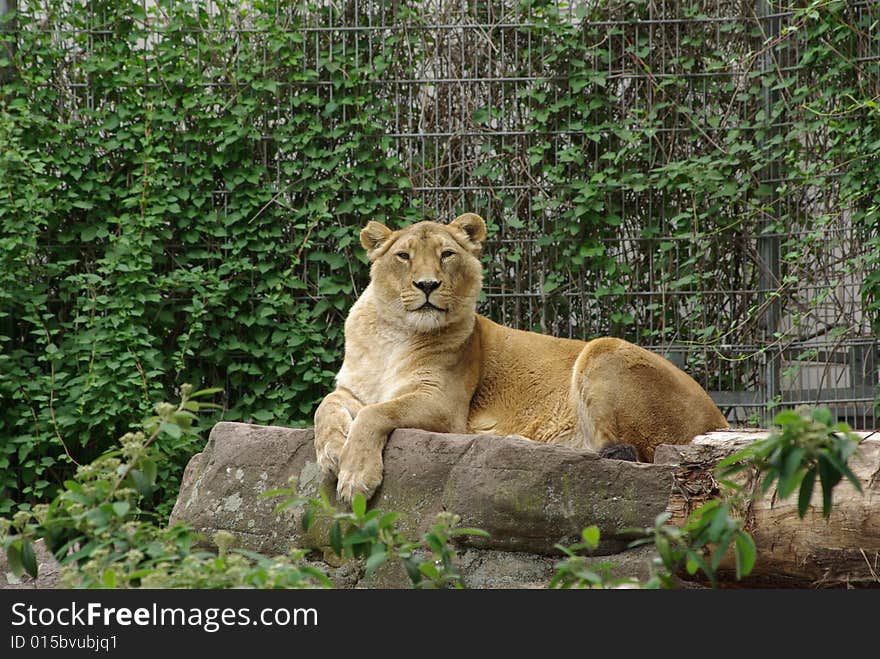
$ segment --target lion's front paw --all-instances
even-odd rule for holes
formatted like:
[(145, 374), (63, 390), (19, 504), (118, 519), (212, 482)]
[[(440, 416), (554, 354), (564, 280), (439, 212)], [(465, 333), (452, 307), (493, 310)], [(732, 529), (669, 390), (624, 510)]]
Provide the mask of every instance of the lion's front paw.
[(339, 469), (340, 455), (342, 451), (342, 446), (331, 442), (324, 443), (316, 452), (318, 464), (323, 473), (327, 476), (337, 476)]
[(381, 482), (383, 465), (381, 451), (373, 449), (353, 449), (347, 443), (341, 455), (337, 484), (337, 499), (349, 505), (357, 493), (363, 494), (365, 499), (369, 500)]
[(337, 499), (346, 504), (350, 505), (356, 494), (361, 493), (367, 501), (370, 499), (378, 486), (381, 482), (381, 478), (372, 478), (365, 475), (343, 470), (339, 474), (337, 484)]

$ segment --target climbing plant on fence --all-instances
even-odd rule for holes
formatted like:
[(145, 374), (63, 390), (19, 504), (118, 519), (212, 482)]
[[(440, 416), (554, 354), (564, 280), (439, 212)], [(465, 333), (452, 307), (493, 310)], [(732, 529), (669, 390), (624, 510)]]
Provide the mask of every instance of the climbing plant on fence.
[[(757, 350), (803, 337), (842, 279), (852, 277), (863, 299), (862, 316), (829, 328), (839, 337), (858, 333), (880, 314), (877, 216), (880, 203), (879, 17), (870, 2), (826, 0), (774, 6), (786, 19), (775, 31), (740, 2), (657, 3), (650, 0), (569, 5), (541, 0), (471, 4), (436, 17), (421, 3), (384, 1), (337, 10), (329, 3), (160, 1), (147, 9), (136, 0), (80, 2), (20, 1), (13, 29), (0, 32), (0, 509), (47, 498), (77, 463), (91, 461), (183, 381), (224, 388), (224, 419), (305, 426), (341, 361), (343, 315), (367, 279), (356, 232), (370, 218), (396, 225), (447, 212), (437, 195), (487, 216), (494, 233), (486, 251), (488, 313), (510, 324), (583, 337), (610, 332), (650, 345), (679, 341), (706, 349), (690, 354), (690, 366), (710, 373), (716, 388), (750, 388), (758, 376), (729, 369), (730, 344)], [(173, 495), (186, 457), (199, 447), (186, 437), (163, 445), (168, 454), (158, 481), (166, 497)], [(757, 295), (763, 267), (755, 246), (764, 235), (780, 237), (781, 280)], [(785, 304), (792, 327), (768, 331), (761, 323), (768, 299)], [(855, 236), (830, 245), (842, 222)], [(437, 29), (459, 18), (465, 28)], [(448, 132), (431, 137), (432, 124)]]
[[(402, 219), (408, 214), (400, 190), (407, 186), (381, 122), (393, 108), (369, 90), (369, 82), (383, 71), (380, 64), (325, 45), (319, 37), (306, 44), (293, 25), (276, 23), (270, 4), (257, 3), (247, 19), (254, 30), (240, 30), (247, 12), (236, 2), (208, 15), (204, 3), (163, 2), (146, 16), (140, 2), (106, 2), (34, 5), (18, 15), (15, 56), (2, 62), (15, 73), (0, 95), (0, 303), (2, 330), (0, 445), (2, 501), (43, 499), (70, 469), (70, 461), (88, 461), (107, 448), (112, 438), (148, 412), (148, 401), (185, 380), (222, 387), (228, 392), (226, 419), (293, 425), (308, 423), (315, 402), (328, 388), (340, 356), (343, 317), (365, 269), (345, 256), (365, 218)], [(182, 446), (164, 485), (175, 488), (186, 458), (197, 446)], [(396, 47), (392, 38), (372, 46)]]

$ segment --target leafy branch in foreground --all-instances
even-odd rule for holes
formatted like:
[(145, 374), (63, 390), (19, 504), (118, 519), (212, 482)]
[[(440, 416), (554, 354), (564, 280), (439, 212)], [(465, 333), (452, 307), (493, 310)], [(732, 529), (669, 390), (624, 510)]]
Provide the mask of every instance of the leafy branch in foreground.
[(216, 393), (218, 388), (193, 392), (191, 385), (182, 385), (180, 404), (158, 403), (155, 415), (144, 420), (142, 431), (128, 433), (120, 439), (121, 446), (78, 468), (74, 478), (65, 481), (64, 488), (50, 503), (35, 506), (33, 511), (20, 510), (11, 521), (0, 519), (0, 544), (6, 551), (9, 567), (16, 576), (39, 576), (34, 542), (42, 538), (62, 565), (62, 576), (66, 586), (87, 588), (186, 587), (213, 588), (238, 586), (257, 587), (297, 587), (330, 586), (328, 578), (313, 568), (300, 564), (304, 552), (293, 552), (288, 556), (270, 558), (231, 548), (231, 534), (220, 531), (215, 537), (220, 554), (194, 550), (198, 537), (182, 523), (169, 527), (153, 522), (154, 515), (144, 510), (142, 504), (149, 501), (154, 492), (158, 472), (154, 447), (157, 442), (195, 436), (198, 411), (216, 406), (194, 399)]
[(614, 564), (608, 561), (590, 563), (585, 556), (578, 554), (579, 551), (585, 551), (591, 554), (599, 547), (600, 531), (596, 525), (583, 529), (581, 535), (583, 541), (569, 546), (558, 544), (554, 547), (564, 553), (567, 557), (556, 566), (556, 571), (547, 588), (558, 588), (562, 589), (577, 588), (601, 588), (618, 587), (638, 584), (634, 579), (613, 579), (611, 574)]
[(287, 555), (270, 557), (251, 551), (234, 548), (235, 538), (230, 531), (220, 530), (211, 538), (218, 549), (216, 556), (208, 551), (186, 556), (181, 560), (170, 560), (157, 564), (142, 580), (141, 586), (149, 588), (286, 588), (331, 588), (333, 584), (324, 572), (313, 566), (303, 563), (307, 550), (293, 549)]
[(549, 584), (548, 588), (618, 588), (625, 587), (660, 588), (674, 588), (679, 584), (674, 575), (683, 564), (690, 576), (701, 570), (715, 587), (715, 572), (732, 544), (734, 549), (738, 579), (750, 573), (756, 558), (756, 550), (753, 540), (742, 528), (742, 521), (731, 514), (731, 502), (715, 499), (704, 504), (691, 515), (683, 527), (667, 524), (671, 514), (667, 512), (658, 516), (653, 527), (627, 531), (641, 533), (646, 536), (630, 543), (630, 547), (653, 544), (658, 555), (652, 575), (647, 582), (641, 583), (635, 579), (616, 578), (611, 575), (615, 564), (609, 561), (588, 564), (586, 557), (578, 554), (582, 549), (592, 553), (599, 547), (600, 531), (595, 525), (584, 529), (582, 535), (584, 542), (569, 546), (556, 545), (567, 557), (556, 566), (556, 572)]
[(674, 576), (682, 566), (690, 576), (701, 570), (713, 587), (717, 586), (716, 572), (732, 546), (734, 553), (737, 579), (741, 579), (751, 573), (757, 557), (757, 549), (753, 539), (743, 528), (743, 519), (734, 513), (734, 502), (721, 498), (708, 501), (693, 512), (682, 527), (666, 524), (671, 516), (667, 511), (656, 518), (654, 526), (643, 530), (647, 536), (631, 543), (631, 547), (653, 543), (658, 555), (658, 569), (645, 585), (652, 588), (675, 588), (678, 583)]
[(367, 511), (365, 498), (358, 493), (352, 502), (351, 511), (339, 511), (331, 503), (323, 490), (318, 498), (301, 497), (292, 487), (268, 491), (263, 496), (282, 496), (286, 497), (278, 509), (305, 505), (301, 523), (305, 532), (311, 530), (319, 519), (329, 520), (329, 541), (331, 550), (339, 557), (349, 559), (361, 559), (365, 561), (365, 577), (370, 578), (381, 565), (392, 559), (400, 560), (413, 586), (420, 589), (437, 588), (465, 588), (464, 580), (455, 563), (457, 555), (451, 541), (454, 537), (466, 535), (488, 537), (488, 533), (479, 529), (460, 527), (460, 516), (447, 512), (438, 513), (434, 525), (416, 542), (409, 540), (395, 525), (400, 514), (376, 509)]
[[(747, 577), (752, 571), (758, 556), (756, 544), (745, 528), (744, 512), (775, 484), (777, 497), (784, 500), (798, 490), (798, 517), (803, 519), (808, 511), (817, 477), (822, 491), (822, 515), (827, 518), (831, 514), (834, 488), (845, 478), (862, 494), (861, 484), (847, 463), (858, 449), (858, 440), (846, 423), (835, 423), (829, 410), (801, 408), (793, 411), (783, 411), (774, 418), (775, 427), (766, 439), (755, 442), (722, 460), (715, 467), (715, 476), (721, 487), (721, 495), (694, 509), (681, 527), (668, 524), (671, 514), (666, 512), (657, 517), (652, 527), (626, 530), (642, 534), (630, 546), (653, 545), (657, 551), (656, 572), (642, 587), (675, 587), (678, 583), (674, 575), (682, 570), (691, 576), (701, 571), (713, 587), (717, 585), (717, 571), (732, 550), (737, 581)], [(591, 552), (598, 548), (599, 532), (595, 526), (583, 530), (584, 542), (568, 547), (556, 546), (568, 556), (558, 566), (550, 587), (607, 587), (621, 584), (610, 577), (611, 563), (600, 564), (600, 574), (590, 569), (578, 552), (585, 549)], [(754, 479), (732, 479), (750, 473), (759, 476), (758, 488), (748, 486)]]
[(822, 515), (827, 518), (831, 514), (833, 489), (844, 477), (862, 494), (861, 484), (848, 466), (848, 460), (857, 450), (859, 441), (846, 423), (835, 423), (829, 410), (824, 408), (802, 409), (782, 411), (773, 420), (780, 427), (766, 439), (752, 444), (718, 463), (716, 473), (723, 484), (736, 491), (742, 491), (742, 486), (730, 480), (731, 477), (747, 469), (757, 470), (763, 477), (759, 493), (764, 494), (776, 483), (778, 497), (783, 500), (799, 489), (798, 500), (798, 514), (801, 519), (806, 515), (818, 475), (822, 492)]

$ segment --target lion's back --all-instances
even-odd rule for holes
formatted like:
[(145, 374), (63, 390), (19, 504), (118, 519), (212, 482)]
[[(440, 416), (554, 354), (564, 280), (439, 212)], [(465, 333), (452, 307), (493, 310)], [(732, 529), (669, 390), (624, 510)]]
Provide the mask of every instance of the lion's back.
[(468, 426), (471, 432), (521, 435), (536, 441), (555, 442), (569, 438), (576, 431), (576, 420), (570, 397), (570, 388), (572, 368), (585, 343), (581, 341), (560, 338), (505, 327), (478, 315), (476, 326), (481, 338), (481, 376), (471, 403)]

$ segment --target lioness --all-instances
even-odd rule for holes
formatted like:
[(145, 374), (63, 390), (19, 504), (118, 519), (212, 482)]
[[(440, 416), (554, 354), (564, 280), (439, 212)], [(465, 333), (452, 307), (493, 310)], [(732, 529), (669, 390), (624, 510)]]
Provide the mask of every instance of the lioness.
[[(478, 257), (487, 232), (484, 220), (474, 213), (465, 213), (446, 225), (425, 221), (396, 232), (373, 220), (359, 233), (371, 264), (371, 282), (352, 307), (345, 323), (345, 354), (335, 390), (325, 397), (315, 413), (315, 447), (322, 472), (337, 475), (337, 495), (348, 503), (358, 491), (369, 498), (382, 481), (382, 453), (388, 436), (395, 428), (408, 427), (433, 431), (520, 435), (535, 441), (598, 450), (627, 442), (643, 461), (653, 461), (654, 448), (661, 443), (685, 444), (698, 434), (728, 425), (723, 415), (698, 383), (661, 356), (617, 338), (600, 338), (587, 342), (553, 337), (504, 327), (474, 312), (483, 277)], [(608, 456), (626, 455), (628, 451), (611, 449)]]

